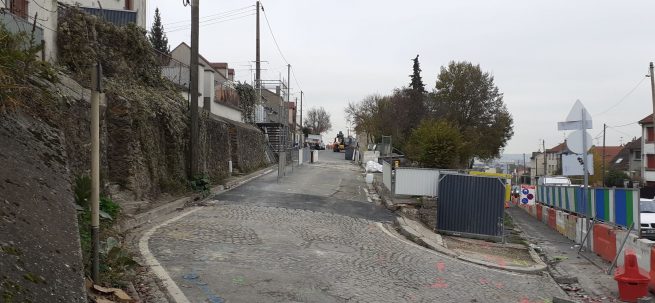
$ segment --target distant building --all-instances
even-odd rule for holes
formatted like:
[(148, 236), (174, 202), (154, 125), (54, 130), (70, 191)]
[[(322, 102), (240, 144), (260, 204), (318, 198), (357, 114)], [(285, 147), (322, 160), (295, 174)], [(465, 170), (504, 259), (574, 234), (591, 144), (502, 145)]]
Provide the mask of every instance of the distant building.
[(641, 154), (642, 142), (642, 137), (633, 140), (625, 145), (617, 155), (610, 160), (609, 164), (611, 169), (623, 172), (633, 180), (638, 181), (642, 180), (642, 158)]
[[(532, 184), (536, 184), (537, 179), (542, 176), (561, 175), (562, 170), (561, 165), (561, 155), (571, 153), (566, 144), (566, 140), (552, 148), (547, 149), (545, 153), (541, 152), (533, 152), (531, 157), (529, 166), (530, 170), (530, 175)], [(546, 158), (544, 162), (544, 157)]]
[[(198, 106), (203, 109), (205, 98), (208, 98), (210, 105), (210, 112), (218, 116), (234, 121), (243, 122), (243, 116), (239, 106), (238, 96), (234, 88), (233, 78), (234, 73), (230, 79), (228, 63), (211, 63), (200, 54), (198, 62), (198, 71), (199, 76), (198, 83)], [(166, 66), (162, 66), (162, 76), (168, 79), (177, 85), (182, 89), (182, 95), (185, 99), (190, 100), (190, 59), (191, 49), (188, 44), (182, 42), (170, 52), (171, 59)], [(214, 68), (218, 66), (218, 70)]]

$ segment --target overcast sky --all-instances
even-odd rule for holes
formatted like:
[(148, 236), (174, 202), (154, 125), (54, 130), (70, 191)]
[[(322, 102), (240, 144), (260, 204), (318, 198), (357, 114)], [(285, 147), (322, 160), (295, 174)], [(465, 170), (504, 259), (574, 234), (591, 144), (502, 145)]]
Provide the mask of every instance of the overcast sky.
[[(504, 93), (504, 100), (514, 119), (515, 134), (505, 149), (505, 153), (529, 153), (539, 148), (541, 138), (549, 149), (565, 139), (566, 134), (557, 130), (556, 123), (565, 118), (576, 99), (580, 99), (593, 116), (594, 128), (589, 132), (595, 137), (594, 144), (602, 144), (602, 125), (618, 126), (638, 121), (652, 111), (647, 64), (655, 59), (655, 33), (652, 24), (655, 1), (573, 1), (569, 0), (529, 1), (460, 0), (442, 1), (333, 0), (329, 1), (303, 0), (269, 0), (262, 2), (277, 42), (292, 68), (305, 95), (304, 110), (321, 105), (331, 114), (333, 127), (326, 137), (331, 138), (340, 130), (346, 133), (344, 109), (348, 102), (360, 100), (369, 94), (386, 94), (409, 83), (413, 57), (419, 53), (423, 79), (427, 89), (433, 90), (440, 67), (452, 60), (467, 60), (494, 74), (496, 86)], [(227, 62), (236, 69), (236, 80), (250, 81), (255, 51), (255, 1), (233, 0), (200, 0), (201, 29), (200, 34), (200, 53), (210, 61)], [(190, 43), (190, 9), (177, 0), (151, 1), (148, 10), (148, 29), (152, 22), (155, 6), (159, 7), (172, 49), (182, 41)], [(278, 52), (262, 15), (261, 34), (262, 46), (262, 79), (286, 78), (286, 64)], [(618, 145), (640, 135), (638, 123), (607, 130), (607, 145)], [(292, 99), (299, 96), (299, 86), (292, 80)]]

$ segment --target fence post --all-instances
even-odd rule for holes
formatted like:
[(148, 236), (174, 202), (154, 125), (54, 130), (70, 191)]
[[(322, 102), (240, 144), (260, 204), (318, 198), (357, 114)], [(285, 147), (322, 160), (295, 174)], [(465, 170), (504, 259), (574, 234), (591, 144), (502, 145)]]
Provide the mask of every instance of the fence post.
[(626, 242), (629, 237), (632, 230), (634, 226), (634, 222), (633, 224), (631, 224), (625, 237), (623, 240), (621, 245), (616, 255), (607, 272), (608, 275), (611, 275), (616, 264), (618, 260), (620, 254), (623, 249)]

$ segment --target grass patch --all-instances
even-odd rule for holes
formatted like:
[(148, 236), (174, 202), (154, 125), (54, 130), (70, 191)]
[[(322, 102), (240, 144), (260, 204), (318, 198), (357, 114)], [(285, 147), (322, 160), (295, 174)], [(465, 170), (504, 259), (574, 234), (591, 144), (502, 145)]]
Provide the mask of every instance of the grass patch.
[[(126, 276), (133, 274), (133, 269), (137, 264), (133, 259), (131, 254), (121, 246), (120, 242), (117, 240), (118, 234), (112, 227), (113, 221), (117, 220), (120, 215), (120, 206), (110, 198), (105, 196), (100, 196), (100, 224), (99, 228), (100, 246), (100, 274), (102, 281), (106, 282), (114, 286), (119, 285), (122, 281), (126, 280)], [(78, 223), (83, 261), (84, 268), (86, 276), (91, 276), (92, 264), (92, 244), (91, 212), (89, 203), (91, 190), (90, 191), (91, 182), (87, 176), (83, 176), (76, 178), (74, 191), (76, 202), (79, 206), (78, 217)]]

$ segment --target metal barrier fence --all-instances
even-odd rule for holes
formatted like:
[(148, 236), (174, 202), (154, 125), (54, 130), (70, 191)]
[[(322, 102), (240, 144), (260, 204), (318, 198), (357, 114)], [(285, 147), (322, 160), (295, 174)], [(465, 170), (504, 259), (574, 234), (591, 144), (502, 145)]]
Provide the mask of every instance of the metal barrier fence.
[(441, 232), (468, 237), (489, 239), (500, 241), (503, 237), (503, 223), (505, 184), (499, 177), (492, 177), (456, 174), (445, 174), (440, 177), (438, 194), (439, 198), (437, 205), (437, 229)]
[(388, 190), (393, 193), (392, 182), (392, 173), (393, 173), (391, 164), (385, 161), (383, 161), (383, 183), (387, 189)]
[(619, 188), (589, 188), (587, 203), (583, 202), (583, 189), (579, 186), (537, 186), (537, 201), (549, 206), (560, 209), (583, 216), (587, 216), (593, 218), (615, 225), (625, 227), (629, 227), (634, 223), (636, 227), (639, 226), (639, 189)]
[(162, 66), (161, 67), (162, 78), (163, 77), (178, 85), (183, 87), (188, 88), (190, 84), (190, 67), (187, 65), (170, 57), (165, 57), (166, 60), (169, 60), (168, 65)]
[(415, 195), (435, 197), (438, 193), (438, 187), (440, 174), (440, 170), (417, 168), (408, 168), (396, 168), (394, 193), (400, 195)]

